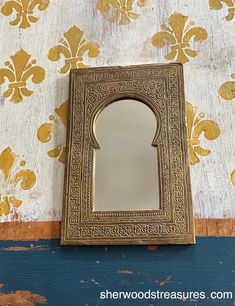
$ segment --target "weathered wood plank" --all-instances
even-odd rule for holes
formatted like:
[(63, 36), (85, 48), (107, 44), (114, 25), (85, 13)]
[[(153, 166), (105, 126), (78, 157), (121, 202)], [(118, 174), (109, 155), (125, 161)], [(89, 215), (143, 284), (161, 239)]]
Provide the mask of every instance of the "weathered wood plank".
[[(36, 242), (0, 242), (0, 274), (3, 287), (0, 291), (0, 300), (3, 293), (7, 294), (19, 290), (26, 290), (34, 294), (38, 294), (47, 300), (47, 306), (86, 306), (109, 306), (114, 305), (127, 306), (172, 305), (233, 306), (235, 294), (235, 238), (198, 238), (196, 246), (160, 246), (156, 249), (151, 251), (145, 246), (108, 247), (72, 247), (60, 248), (58, 240), (44, 240)], [(212, 301), (208, 299), (197, 301), (161, 300), (157, 301), (151, 300), (99, 300), (100, 292), (107, 289), (111, 291), (145, 291), (149, 290), (156, 291), (205, 291), (207, 295), (212, 291), (231, 291), (234, 295), (233, 299)]]
[[(30, 240), (47, 239), (51, 239), (60, 238), (61, 234), (61, 221), (43, 221), (41, 222), (10, 222), (0, 223), (0, 234), (1, 240), (14, 240), (19, 241)], [(195, 219), (195, 228), (196, 236), (213, 236), (217, 237), (224, 236), (235, 236), (235, 219)]]

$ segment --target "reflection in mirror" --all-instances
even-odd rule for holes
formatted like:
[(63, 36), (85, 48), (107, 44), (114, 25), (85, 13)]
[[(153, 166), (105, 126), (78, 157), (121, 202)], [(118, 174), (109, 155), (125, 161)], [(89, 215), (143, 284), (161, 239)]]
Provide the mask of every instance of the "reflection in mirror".
[(95, 154), (95, 175), (94, 188), (95, 192), (94, 201), (94, 211), (103, 211), (156, 210), (160, 208), (159, 181), (158, 173), (157, 150), (152, 144), (157, 128), (157, 123), (154, 114), (150, 108), (143, 103), (135, 100), (121, 100), (107, 106), (99, 115), (95, 123), (95, 132), (100, 148)]

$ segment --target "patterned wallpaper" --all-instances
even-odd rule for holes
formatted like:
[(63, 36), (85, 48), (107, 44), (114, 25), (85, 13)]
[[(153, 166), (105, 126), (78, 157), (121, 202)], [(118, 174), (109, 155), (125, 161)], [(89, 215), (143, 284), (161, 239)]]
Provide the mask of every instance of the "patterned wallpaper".
[(1, 132), (0, 155), (0, 221), (43, 221), (60, 220), (62, 206), (64, 165), (66, 160), (65, 138), (66, 134), (68, 98), (68, 82), (70, 68), (82, 69), (87, 67), (169, 62), (180, 62), (184, 64), (189, 156), (190, 160), (194, 210), (197, 218), (235, 218), (235, 186), (235, 76), (234, 67), (235, 51), (234, 47), (235, 35), (235, 0), (171, 0), (72, 0), (68, 1), (56, 0), (12, 0), (1, 2), (0, 73), (0, 120)]

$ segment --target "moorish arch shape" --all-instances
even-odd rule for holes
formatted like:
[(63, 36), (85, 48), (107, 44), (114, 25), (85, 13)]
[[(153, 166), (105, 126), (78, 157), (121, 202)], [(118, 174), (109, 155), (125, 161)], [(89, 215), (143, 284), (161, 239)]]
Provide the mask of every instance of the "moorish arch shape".
[(153, 147), (158, 145), (158, 140), (161, 129), (161, 118), (160, 113), (158, 109), (158, 107), (152, 100), (148, 98), (148, 96), (143, 94), (137, 93), (114, 93), (116, 94), (112, 94), (104, 99), (94, 110), (92, 116), (90, 129), (91, 133), (91, 138), (94, 149), (100, 149), (100, 147), (95, 135), (95, 123), (97, 119), (101, 112), (111, 104), (122, 100), (134, 100), (141, 103), (145, 104), (153, 113), (155, 117), (156, 121), (156, 130), (152, 143)]
[(99, 144), (100, 150), (96, 150), (95, 156), (94, 177), (94, 193), (93, 210), (98, 211), (106, 211), (151, 210), (155, 210), (160, 208), (158, 165), (158, 159), (156, 147), (159, 124), (155, 115), (146, 103), (133, 99), (123, 99), (107, 104), (96, 118), (93, 128), (95, 131), (96, 142)]

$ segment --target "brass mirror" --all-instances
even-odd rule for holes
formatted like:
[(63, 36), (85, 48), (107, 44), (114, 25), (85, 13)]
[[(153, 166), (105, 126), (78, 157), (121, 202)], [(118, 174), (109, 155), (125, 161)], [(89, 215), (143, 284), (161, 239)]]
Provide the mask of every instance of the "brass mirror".
[(65, 177), (65, 191), (62, 224), (62, 236), (61, 243), (65, 245), (98, 244), (185, 244), (194, 243), (194, 236), (189, 169), (187, 153), (187, 139), (185, 121), (185, 106), (183, 86), (183, 69), (181, 64), (169, 64), (165, 65), (147, 65), (124, 67), (91, 68), (79, 70), (72, 70), (70, 76), (70, 102), (68, 135), (67, 139), (68, 153), (68, 159)]

